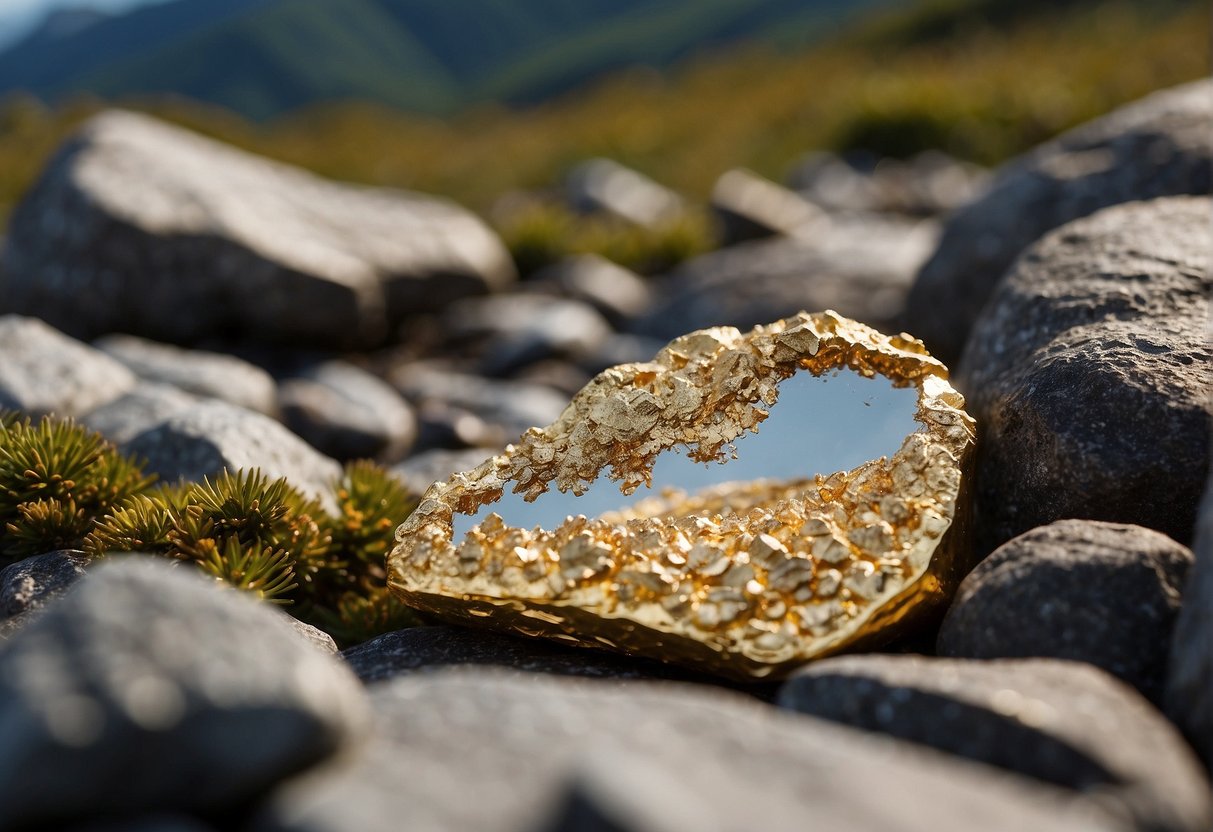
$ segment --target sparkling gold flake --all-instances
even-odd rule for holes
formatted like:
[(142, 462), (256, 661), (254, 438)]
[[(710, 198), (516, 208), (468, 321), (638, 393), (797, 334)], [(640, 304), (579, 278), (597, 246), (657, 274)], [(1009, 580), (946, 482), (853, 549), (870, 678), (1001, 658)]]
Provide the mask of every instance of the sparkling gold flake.
[[(974, 442), (974, 422), (963, 410), (963, 398), (947, 383), (947, 370), (910, 336), (886, 336), (831, 312), (799, 315), (743, 334), (732, 328), (705, 329), (674, 340), (652, 362), (612, 367), (589, 383), (551, 427), (531, 429), (501, 455), (430, 488), (412, 516), (397, 531), (397, 545), (389, 555), (390, 585), (404, 602), (451, 621), (555, 638), (667, 660), (741, 679), (781, 675), (807, 660), (888, 640), (938, 610), (964, 570), (965, 478)], [(501, 497), (507, 486), (533, 500), (551, 488), (580, 495), (606, 469), (626, 494), (649, 482), (656, 455), (677, 445), (690, 446), (692, 459), (707, 461), (726, 458), (732, 442), (757, 427), (778, 400), (778, 383), (799, 371), (819, 375), (838, 369), (886, 377), (897, 386), (918, 388), (917, 430), (907, 435), (896, 453), (849, 470), (790, 481), (758, 480), (719, 486), (697, 494), (651, 498), (595, 519), (575, 516), (551, 530), (511, 528), (492, 513), (461, 540), (453, 540), (453, 514), (472, 514)]]

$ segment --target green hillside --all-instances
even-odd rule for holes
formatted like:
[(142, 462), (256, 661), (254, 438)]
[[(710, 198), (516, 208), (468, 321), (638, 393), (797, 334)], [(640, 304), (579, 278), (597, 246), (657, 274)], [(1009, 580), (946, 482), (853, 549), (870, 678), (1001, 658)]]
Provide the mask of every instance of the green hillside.
[(251, 118), (264, 119), (316, 102), (358, 99), (416, 112), (444, 114), (484, 101), (535, 102), (627, 65), (666, 67), (692, 54), (752, 38), (802, 42), (867, 8), (890, 0), (564, 0), (178, 0), (161, 6), (145, 7), (59, 39), (35, 38), (0, 55), (0, 91), (21, 89), (53, 101), (70, 92), (89, 92), (108, 97), (170, 92), (224, 107)]
[[(315, 106), (263, 123), (252, 123), (227, 111), (177, 99), (127, 99), (123, 102), (264, 155), (296, 164), (332, 178), (444, 194), (489, 215), (496, 200), (510, 190), (551, 188), (571, 165), (593, 155), (613, 156), (696, 199), (704, 199), (720, 172), (740, 164), (777, 179), (807, 150), (858, 147), (902, 155), (933, 146), (984, 164), (994, 164), (1083, 121), (1156, 90), (1208, 74), (1208, 9), (1202, 1), (1111, 0), (1074, 4), (1036, 3), (1008, 19), (997, 4), (953, 1), (885, 15), (825, 44), (789, 51), (752, 47), (717, 51), (682, 64), (664, 76), (626, 71), (542, 105), (519, 108), (484, 107), (444, 120), (412, 115), (366, 102)], [(0, 219), (33, 179), (52, 150), (81, 120), (107, 105), (93, 98), (77, 98), (51, 109), (19, 96), (0, 104)], [(508, 236), (606, 252), (621, 259), (643, 259), (631, 239), (589, 221), (551, 214), (503, 219)], [(695, 246), (693, 238), (674, 240), (672, 257)]]

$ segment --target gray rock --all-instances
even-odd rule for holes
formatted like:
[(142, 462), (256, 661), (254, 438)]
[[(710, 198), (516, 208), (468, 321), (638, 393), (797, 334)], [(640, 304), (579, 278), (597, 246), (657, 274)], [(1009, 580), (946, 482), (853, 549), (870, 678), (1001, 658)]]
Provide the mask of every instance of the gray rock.
[(660, 300), (629, 327), (632, 331), (666, 340), (707, 326), (732, 325), (743, 329), (777, 320), (803, 310), (816, 311), (829, 308), (880, 329), (889, 330), (902, 308), (904, 297), (916, 271), (932, 250), (937, 229), (933, 222), (869, 216), (847, 218), (835, 217), (815, 236), (749, 242), (697, 257), (675, 270), (662, 285)]
[(201, 481), (203, 477), (214, 476), (225, 468), (229, 470), (257, 468), (271, 478), (285, 477), (302, 492), (331, 501), (331, 485), (340, 475), (340, 467), (334, 460), (321, 454), (282, 425), (266, 416), (212, 399), (171, 416), (159, 425), (146, 430), (121, 446), (121, 450), (147, 460), (147, 470), (168, 481), (183, 478), (188, 481)]
[(335, 654), (339, 651), (332, 636), (316, 627), (294, 618), (289, 618), (289, 622), (294, 630), (308, 643), (323, 653)]
[(21, 560), (11, 564), (0, 570), (0, 619), (7, 619), (31, 611), (40, 609), (62, 594), (83, 575), (89, 560), (82, 552), (71, 550), (59, 550)]
[(721, 227), (724, 245), (731, 245), (745, 241), (780, 235), (786, 236), (811, 235), (816, 227), (824, 227), (827, 221), (821, 210), (794, 192), (745, 169), (732, 169), (722, 174), (715, 184), (711, 195), (710, 206)]
[(1136, 692), (1100, 671), (1080, 663), (1040, 660), (971, 661), (885, 655), (838, 657), (810, 665), (786, 682), (777, 697), (781, 707), (907, 740), (1058, 785), (1090, 793), (1125, 819), (1125, 828), (1202, 832), (1213, 826), (1213, 800), (1203, 770), (1178, 732)]
[(390, 473), (398, 479), (414, 494), (423, 494), (431, 484), (447, 479), (456, 472), (469, 471), (499, 451), (480, 448), (462, 450), (432, 449), (413, 456), (389, 469)]
[(864, 213), (871, 212), (931, 216), (941, 215), (959, 208), (982, 194), (988, 185), (989, 174), (985, 169), (955, 159), (939, 151), (925, 151), (906, 161), (889, 158), (873, 159), (860, 168), (834, 154), (826, 152), (812, 153), (796, 165), (788, 177), (788, 185), (806, 199), (830, 212)]
[(280, 780), (322, 760), (360, 736), (366, 714), (361, 687), (345, 667), (301, 641), (282, 612), (196, 573), (155, 558), (131, 557), (100, 564), (74, 590), (0, 647), (0, 769), (0, 828), (92, 818), (116, 813), (217, 811), (242, 804)]
[(571, 646), (564, 646), (536, 639), (525, 639), (451, 626), (428, 626), (411, 628), (385, 634), (342, 652), (342, 656), (363, 683), (378, 682), (408, 673), (420, 671), (430, 672), (448, 667), (464, 665), (494, 666), (520, 672), (611, 679), (691, 679), (691, 675), (658, 662), (632, 658)]
[[(446, 370), (438, 363), (414, 362), (397, 368), (390, 373), (389, 380), (416, 408), (423, 424), (435, 407), (444, 408), (455, 418), (470, 416), (486, 429), (477, 431), (477, 443), (490, 447), (501, 447), (517, 438), (530, 427), (548, 425), (561, 415), (569, 400), (546, 386), (490, 379)], [(426, 444), (419, 439), (418, 446)]]
[(642, 174), (610, 159), (598, 158), (583, 162), (570, 171), (566, 179), (567, 199), (574, 209), (584, 213), (603, 212), (643, 227), (657, 227), (680, 217), (684, 210), (683, 202), (677, 194)]
[(239, 335), (246, 340), (303, 343), (314, 347), (355, 345), (382, 340), (404, 315), (437, 309), (454, 298), (502, 286), (515, 278), (513, 266), (502, 243), (477, 217), (446, 201), (411, 193), (356, 187), (326, 181), (294, 168), (257, 157), (141, 115), (111, 110), (92, 119), (62, 147), (13, 214), (3, 259), (0, 309), (38, 314), (78, 337), (89, 338), (111, 331), (131, 332), (162, 341), (192, 343), (210, 335)]
[(591, 354), (581, 360), (580, 364), (588, 373), (596, 374), (606, 369), (620, 364), (649, 362), (668, 342), (647, 336), (618, 333), (608, 338)]
[(552, 357), (576, 359), (589, 354), (611, 334), (611, 327), (593, 307), (578, 301), (533, 294), (511, 294), (466, 299), (451, 305), (443, 316), (441, 324), (450, 342), (471, 342), (479, 346), (481, 370), (488, 375), (504, 375), (519, 367)]
[(417, 435), (417, 422), (411, 408), (392, 387), (374, 375), (347, 362), (332, 360), (308, 367), (280, 385), (279, 398), (285, 422), (295, 432), (324, 453), (339, 459), (374, 458), (396, 460), (410, 448)]
[(626, 320), (644, 312), (652, 301), (653, 293), (649, 283), (639, 275), (599, 255), (585, 254), (564, 259), (538, 271), (522, 284), (523, 288), (567, 297), (590, 304), (612, 323), (617, 326)]
[[(530, 364), (510, 374), (514, 381), (545, 386), (570, 399), (590, 381), (592, 376), (585, 368), (599, 361), (600, 348), (594, 354), (582, 360), (580, 366), (560, 359), (549, 359)], [(617, 336), (613, 336), (606, 342), (609, 343)]]
[(1203, 758), (1206, 766), (1213, 773), (1213, 475), (1201, 508), (1194, 544), (1194, 563), (1183, 589), (1183, 598), (1172, 643), (1166, 694), (1167, 713), (1184, 732)]
[(1208, 194), (1213, 187), (1213, 148), (1208, 139), (1208, 126), (1213, 116), (1213, 81), (1205, 80), (1160, 92), (1071, 131), (1002, 167), (987, 194), (950, 218), (937, 251), (923, 268), (908, 298), (904, 328), (925, 341), (933, 353), (949, 364), (954, 363), (1001, 276), (1026, 247), (1050, 230), (1111, 205), (1175, 194)]
[(100, 433), (113, 443), (121, 444), (130, 440), (144, 431), (187, 409), (195, 406), (200, 402), (198, 398), (172, 385), (144, 381), (138, 383), (133, 389), (115, 399), (89, 411), (78, 419), (81, 424)]
[(376, 717), (371, 742), (358, 757), (287, 785), (271, 798), (255, 829), (286, 830), (480, 830), (587, 829), (571, 825), (569, 797), (593, 798), (615, 823), (589, 829), (695, 830), (709, 831), (798, 828), (937, 832), (951, 828), (998, 830), (1070, 830), (1106, 828), (1104, 816), (1043, 785), (804, 717), (789, 715), (742, 696), (669, 683), (615, 683), (460, 670), (407, 676), (371, 688)]
[(120, 362), (145, 381), (168, 384), (201, 397), (218, 399), (267, 415), (277, 414), (276, 384), (268, 372), (235, 356), (201, 350), (185, 349), (128, 335), (109, 335), (95, 341), (94, 345)]
[(7, 314), (0, 318), (0, 408), (15, 409), (39, 416), (53, 413), (61, 417), (78, 416), (115, 399), (136, 386), (136, 378), (127, 368), (103, 353), (56, 330), (39, 319)]
[(1063, 520), (1028, 532), (1003, 545), (975, 568), (963, 581), (941, 627), (937, 645), (940, 655), (970, 658), (1046, 657), (1088, 662), (1128, 682), (1153, 701), (1160, 700), (1166, 671), (1167, 654), (1162, 645), (1169, 645), (1180, 603), (1180, 590), (1192, 561), (1192, 553), (1166, 536), (1141, 527), (1080, 520)]
[(1189, 542), (1208, 466), (1213, 403), (1209, 396), (1213, 350), (1204, 332), (1210, 309), (1213, 200), (1177, 197), (1116, 206), (1052, 232), (1029, 250), (1001, 284), (967, 346), (956, 382), (979, 426), (975, 499), (977, 545), (985, 553), (1016, 534), (1060, 518), (1078, 517), (1154, 527), (1182, 542)]

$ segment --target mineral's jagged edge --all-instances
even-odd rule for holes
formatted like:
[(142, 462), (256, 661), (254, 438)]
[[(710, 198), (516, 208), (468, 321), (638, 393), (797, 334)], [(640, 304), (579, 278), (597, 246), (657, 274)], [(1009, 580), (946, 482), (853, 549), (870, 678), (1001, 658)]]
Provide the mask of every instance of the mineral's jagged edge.
[[(587, 384), (552, 426), (530, 429), (501, 455), (429, 488), (414, 513), (398, 529), (388, 561), (390, 587), (405, 603), (456, 623), (472, 624), (652, 657), (743, 680), (782, 675), (808, 660), (888, 640), (921, 616), (935, 614), (966, 568), (956, 557), (967, 550), (963, 490), (975, 437), (974, 422), (963, 410), (964, 398), (948, 384), (946, 368), (909, 335), (887, 336), (830, 311), (801, 314), (742, 334), (730, 326), (693, 332), (669, 343), (652, 362), (611, 367)], [(777, 398), (777, 383), (800, 370), (821, 374), (841, 368), (918, 387), (917, 428), (892, 457), (877, 459), (852, 470), (793, 482), (753, 481), (690, 498), (675, 506), (649, 500), (614, 518), (571, 518), (553, 530), (510, 528), (493, 513), (457, 543), (453, 539), (452, 513), (471, 514), (501, 496), (506, 485), (532, 499), (553, 486), (579, 494), (605, 468), (627, 494), (648, 480), (657, 454), (683, 444), (697, 461), (724, 458), (732, 441), (758, 425)]]

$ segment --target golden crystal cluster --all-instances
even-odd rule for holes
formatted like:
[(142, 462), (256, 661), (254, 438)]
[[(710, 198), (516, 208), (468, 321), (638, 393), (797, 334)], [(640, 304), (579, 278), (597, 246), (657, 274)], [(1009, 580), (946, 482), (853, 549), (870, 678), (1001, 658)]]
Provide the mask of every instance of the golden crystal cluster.
[[(745, 333), (726, 327), (693, 332), (670, 343), (650, 362), (608, 368), (578, 393), (555, 424), (527, 431), (517, 443), (475, 469), (430, 486), (416, 511), (397, 531), (397, 544), (389, 556), (389, 584), (405, 603), (456, 623), (475, 624), (657, 658), (744, 680), (784, 674), (807, 660), (890, 639), (939, 607), (966, 567), (957, 556), (965, 551), (965, 485), (975, 434), (962, 397), (947, 382), (947, 369), (910, 336), (887, 336), (829, 311), (795, 316)], [(553, 487), (579, 495), (603, 471), (627, 494), (649, 482), (655, 457), (680, 445), (699, 461), (723, 460), (736, 439), (757, 428), (777, 401), (779, 382), (800, 371), (818, 375), (837, 370), (883, 376), (898, 386), (918, 387), (917, 429), (906, 436), (898, 452), (847, 471), (790, 481), (759, 480), (718, 486), (701, 493), (646, 499), (626, 510), (595, 518), (571, 517), (553, 529), (509, 527), (494, 513), (456, 542), (452, 516), (472, 513), (500, 498), (507, 486), (531, 500)]]

